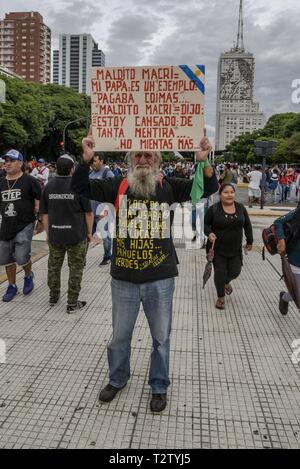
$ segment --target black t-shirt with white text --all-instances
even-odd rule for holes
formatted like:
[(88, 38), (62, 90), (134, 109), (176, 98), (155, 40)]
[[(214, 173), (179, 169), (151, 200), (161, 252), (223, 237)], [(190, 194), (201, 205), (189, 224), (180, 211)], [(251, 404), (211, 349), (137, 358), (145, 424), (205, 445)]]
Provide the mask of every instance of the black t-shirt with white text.
[[(189, 201), (193, 182), (192, 180), (165, 177), (161, 183), (157, 183), (155, 194), (149, 198), (137, 197), (128, 188), (122, 198), (117, 204), (116, 231), (113, 243), (113, 249), (111, 267), (111, 274), (113, 278), (134, 283), (144, 283), (178, 276), (178, 260), (173, 242), (171, 230), (176, 204)], [(72, 179), (72, 189), (94, 200), (104, 201), (108, 204), (112, 204), (112, 209), (116, 201), (121, 180), (117, 178), (101, 180), (88, 180), (88, 165), (82, 164), (76, 170)], [(215, 175), (211, 178), (205, 178), (205, 198), (218, 190), (218, 183)]]
[(87, 238), (87, 233), (85, 219), (85, 213), (92, 211), (91, 204), (89, 200), (72, 192), (70, 187), (71, 181), (71, 176), (56, 176), (48, 182), (42, 194), (40, 209), (40, 214), (48, 214), (48, 233), (49, 243), (55, 245), (71, 245), (79, 243)]
[(2, 218), (0, 233), (0, 240), (10, 240), (12, 239), (29, 224), (35, 222), (34, 206), (35, 208), (35, 199), (39, 200), (41, 196), (41, 189), (36, 179), (27, 174), (23, 174), (20, 178), (13, 180), (7, 180), (5, 177), (0, 179), (0, 210)]

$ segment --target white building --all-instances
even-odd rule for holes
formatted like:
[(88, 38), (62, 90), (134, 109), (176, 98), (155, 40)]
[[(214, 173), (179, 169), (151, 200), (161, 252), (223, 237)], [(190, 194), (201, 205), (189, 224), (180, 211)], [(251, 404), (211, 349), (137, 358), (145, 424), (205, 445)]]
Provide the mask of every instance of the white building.
[(52, 83), (57, 84), (59, 84), (59, 50), (53, 50), (52, 61)]
[(9, 77), (10, 78), (16, 78), (21, 79), (23, 78), (19, 75), (0, 65), (0, 75)]
[(229, 52), (221, 54), (219, 61), (218, 68), (217, 101), (216, 124), (216, 150), (225, 150), (226, 146), (237, 136), (263, 128), (265, 124), (265, 116), (259, 109), (259, 103), (254, 101), (254, 82), (255, 62), (253, 54), (246, 52), (244, 47), (243, 34), (243, 18), (242, 11), (243, 5), (242, 0), (240, 0), (240, 11), (238, 35), (236, 46)]
[(85, 93), (89, 95), (91, 92), (91, 66), (105, 66), (105, 56), (102, 50), (98, 50), (98, 45), (94, 40), (90, 34), (71, 35), (69, 34), (61, 34), (59, 38), (59, 51), (53, 51), (53, 83), (55, 83), (69, 87), (80, 93)]

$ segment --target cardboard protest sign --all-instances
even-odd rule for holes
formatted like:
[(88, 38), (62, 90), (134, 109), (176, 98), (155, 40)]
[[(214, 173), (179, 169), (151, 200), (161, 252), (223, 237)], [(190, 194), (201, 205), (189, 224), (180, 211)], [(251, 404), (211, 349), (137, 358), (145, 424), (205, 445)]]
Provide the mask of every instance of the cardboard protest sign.
[(169, 150), (184, 151), (194, 151), (199, 150), (199, 144), (204, 132), (205, 67), (201, 65), (190, 66), (182, 65), (178, 66), (134, 67), (120, 67), (116, 68), (92, 67), (92, 120), (93, 136), (95, 140), (96, 150), (109, 151)]

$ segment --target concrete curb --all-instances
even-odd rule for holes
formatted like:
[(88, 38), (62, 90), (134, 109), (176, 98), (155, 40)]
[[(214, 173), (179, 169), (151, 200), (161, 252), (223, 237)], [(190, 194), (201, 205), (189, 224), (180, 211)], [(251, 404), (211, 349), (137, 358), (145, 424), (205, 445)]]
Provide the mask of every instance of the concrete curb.
[[(48, 252), (42, 252), (38, 253), (31, 258), (32, 264), (33, 264), (45, 256), (48, 255)], [(3, 282), (7, 281), (7, 276), (6, 274), (2, 274), (1, 276), (0, 274), (0, 284), (5, 283)], [(18, 266), (17, 267), (17, 274), (23, 270), (22, 267)]]
[(278, 207), (274, 206), (266, 207), (263, 209), (258, 208), (260, 207), (250, 208), (247, 206), (245, 206), (250, 217), (251, 216), (263, 216), (263, 217), (267, 216), (278, 217), (283, 216), (290, 212), (292, 209), (293, 211), (295, 207)]

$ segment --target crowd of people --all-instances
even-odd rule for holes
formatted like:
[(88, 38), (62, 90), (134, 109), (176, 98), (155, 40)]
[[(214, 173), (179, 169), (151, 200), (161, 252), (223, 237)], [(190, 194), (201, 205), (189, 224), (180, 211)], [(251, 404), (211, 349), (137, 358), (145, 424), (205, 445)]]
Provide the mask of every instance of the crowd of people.
[[(149, 384), (152, 390), (151, 412), (162, 412), (167, 405), (167, 389), (170, 385), (169, 372), (170, 337), (172, 321), (173, 298), (178, 261), (172, 237), (172, 226), (174, 218), (173, 206), (191, 201), (191, 220), (194, 242), (199, 234), (197, 222), (207, 239), (206, 252), (213, 248), (214, 281), (217, 294), (216, 309), (225, 309), (225, 297), (233, 293), (232, 281), (240, 275), (243, 263), (243, 232), (246, 238), (244, 253), (251, 251), (253, 243), (252, 225), (246, 207), (236, 201), (236, 188), (243, 175), (241, 168), (230, 164), (214, 166), (209, 163), (210, 143), (206, 135), (201, 141), (201, 150), (195, 153), (195, 162), (186, 162), (162, 164), (161, 153), (146, 151), (128, 152), (125, 163), (109, 165), (105, 153), (95, 150), (94, 140), (90, 132), (82, 142), (83, 160), (79, 165), (73, 156), (67, 153), (60, 156), (55, 164), (47, 164), (43, 158), (26, 164), (20, 151), (12, 149), (3, 154), (4, 163), (0, 169), (0, 208), (2, 220), (0, 230), (0, 265), (5, 266), (9, 284), (2, 300), (10, 302), (18, 292), (16, 281), (16, 264), (22, 266), (24, 273), (23, 295), (29, 295), (35, 287), (31, 259), (31, 244), (36, 220), (45, 229), (49, 246), (48, 271), (49, 305), (53, 307), (59, 302), (61, 290), (61, 271), (66, 253), (68, 257), (69, 278), (66, 313), (75, 313), (85, 307), (88, 302), (79, 299), (89, 243), (98, 235), (103, 239), (104, 254), (99, 266), (111, 265), (112, 326), (113, 335), (107, 351), (109, 368), (109, 381), (99, 394), (99, 401), (110, 402), (126, 384), (130, 377), (131, 338), (141, 303), (147, 318), (153, 342), (149, 374)], [(283, 220), (276, 223), (278, 238), (278, 253), (283, 254), (287, 250), (300, 293), (300, 235), (291, 250), (286, 248)], [(263, 181), (261, 169), (248, 169), (245, 175), (249, 183), (249, 207), (259, 199)], [(277, 167), (272, 169), (268, 182), (269, 186), (277, 184), (285, 188), (290, 184), (297, 184), (296, 172), (288, 171), (282, 176)], [(286, 315), (290, 296), (281, 291), (279, 305), (280, 312)], [(220, 201), (214, 203), (212, 195), (218, 192)], [(289, 216), (299, 218), (299, 210), (294, 210)], [(116, 226), (112, 237), (110, 228), (111, 222)]]

